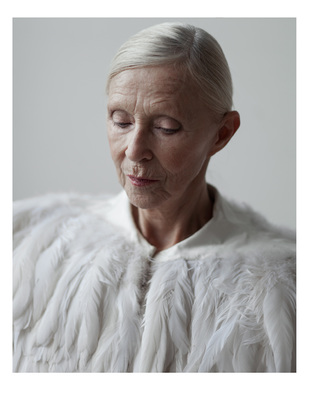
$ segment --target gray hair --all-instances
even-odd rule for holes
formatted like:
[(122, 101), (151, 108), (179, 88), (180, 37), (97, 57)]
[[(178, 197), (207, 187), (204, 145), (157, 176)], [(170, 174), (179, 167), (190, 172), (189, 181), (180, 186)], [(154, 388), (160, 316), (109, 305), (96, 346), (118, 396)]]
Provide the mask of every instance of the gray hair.
[(189, 75), (197, 85), (203, 101), (207, 104), (211, 112), (221, 116), (232, 109), (232, 81), (228, 63), (220, 46), (216, 40), (208, 33), (202, 29), (188, 24), (176, 23), (163, 23), (143, 30), (133, 36), (123, 44), (112, 61), (110, 71), (107, 82), (107, 93), (109, 90), (109, 85), (112, 78), (121, 72), (128, 69), (152, 66), (156, 66), (174, 64), (177, 66), (185, 67)]

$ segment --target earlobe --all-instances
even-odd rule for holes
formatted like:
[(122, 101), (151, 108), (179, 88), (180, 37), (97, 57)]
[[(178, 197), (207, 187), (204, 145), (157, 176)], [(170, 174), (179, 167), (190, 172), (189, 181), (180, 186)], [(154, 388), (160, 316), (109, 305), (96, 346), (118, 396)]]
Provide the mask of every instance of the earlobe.
[(216, 140), (210, 155), (211, 156), (215, 154), (224, 148), (231, 139), (240, 126), (240, 114), (236, 111), (231, 111), (226, 113), (219, 125), (218, 134), (217, 132)]

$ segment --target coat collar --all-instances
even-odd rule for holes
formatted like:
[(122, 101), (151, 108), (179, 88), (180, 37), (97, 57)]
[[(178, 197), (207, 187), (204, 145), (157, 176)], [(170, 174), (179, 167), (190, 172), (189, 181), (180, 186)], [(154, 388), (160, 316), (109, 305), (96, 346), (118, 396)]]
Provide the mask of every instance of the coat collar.
[[(199, 230), (189, 237), (173, 246), (157, 254), (155, 257), (157, 261), (165, 261), (182, 257), (191, 258), (199, 258), (206, 255), (207, 251), (207, 246), (213, 246), (221, 244), (235, 236), (244, 232), (241, 226), (241, 217), (236, 211), (229, 201), (222, 197), (216, 188), (211, 185), (208, 185), (209, 192), (214, 201), (213, 212), (213, 217)], [(146, 256), (153, 257), (156, 249), (150, 244), (146, 240), (137, 229), (131, 211), (131, 205), (125, 191), (122, 191), (119, 195), (109, 200), (105, 214), (105, 218), (112, 224), (116, 226), (131, 241), (140, 245), (142, 251)]]

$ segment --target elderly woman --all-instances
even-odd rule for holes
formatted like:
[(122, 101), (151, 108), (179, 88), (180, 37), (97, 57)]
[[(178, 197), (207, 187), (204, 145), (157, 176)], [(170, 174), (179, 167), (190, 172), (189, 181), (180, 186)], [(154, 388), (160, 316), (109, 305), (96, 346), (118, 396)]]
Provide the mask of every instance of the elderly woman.
[(108, 102), (107, 126), (111, 152), (123, 190), (117, 197), (107, 198), (76, 195), (49, 195), (17, 202), (15, 206), (14, 301), (14, 371), (54, 372), (270, 372), (295, 371), (295, 244), (293, 235), (273, 226), (248, 208), (228, 201), (213, 187), (206, 183), (205, 176), (210, 158), (227, 144), (239, 127), (240, 121), (238, 112), (232, 110), (232, 86), (230, 72), (222, 50), (214, 38), (200, 28), (182, 24), (162, 24), (142, 31), (125, 43), (114, 58), (107, 84)]

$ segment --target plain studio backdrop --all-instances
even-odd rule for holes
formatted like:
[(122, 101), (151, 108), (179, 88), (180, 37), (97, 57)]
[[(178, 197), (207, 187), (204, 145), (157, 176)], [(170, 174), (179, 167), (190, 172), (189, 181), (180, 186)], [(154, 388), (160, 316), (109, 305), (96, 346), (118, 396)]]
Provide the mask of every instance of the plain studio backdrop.
[(295, 229), (296, 213), (296, 172), (296, 22), (294, 18), (108, 18), (18, 18), (13, 20), (13, 176), (14, 200), (51, 192), (70, 192), (115, 194), (121, 190), (109, 152), (106, 130), (106, 102), (105, 85), (111, 59), (126, 39), (140, 30), (155, 24), (168, 21), (186, 22), (201, 27), (214, 36), (223, 49), (231, 70), (234, 88), (234, 108), (240, 112), (241, 126), (227, 147), (211, 159), (206, 179), (228, 197), (247, 203), (267, 217), (272, 222)]

